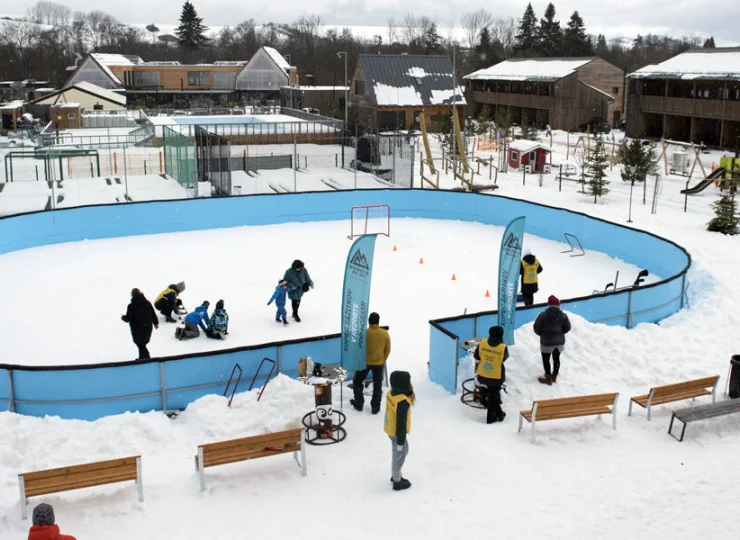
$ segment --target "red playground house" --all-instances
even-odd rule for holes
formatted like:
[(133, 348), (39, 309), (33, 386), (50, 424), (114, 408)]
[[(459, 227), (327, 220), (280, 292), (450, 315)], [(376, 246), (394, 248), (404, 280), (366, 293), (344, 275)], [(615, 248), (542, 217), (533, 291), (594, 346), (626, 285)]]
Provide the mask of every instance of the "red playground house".
[(533, 173), (549, 173), (551, 168), (547, 160), (547, 156), (552, 150), (534, 141), (524, 140), (520, 140), (512, 141), (508, 146), (508, 161), (509, 167), (520, 170), (524, 169), (528, 172)]

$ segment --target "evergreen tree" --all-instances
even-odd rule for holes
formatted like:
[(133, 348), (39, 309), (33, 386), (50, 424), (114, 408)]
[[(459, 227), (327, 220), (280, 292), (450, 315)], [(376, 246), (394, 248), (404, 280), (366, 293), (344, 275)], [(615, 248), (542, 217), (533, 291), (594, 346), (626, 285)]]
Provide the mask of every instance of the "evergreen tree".
[(618, 155), (619, 159), (623, 165), (621, 176), (624, 181), (630, 181), (641, 182), (646, 181), (648, 174), (654, 174), (656, 169), (657, 161), (657, 154), (655, 148), (651, 145), (645, 145), (638, 139), (634, 139), (628, 143), (625, 142), (620, 148)]
[(604, 34), (598, 34), (597, 41), (595, 51), (595, 55), (602, 58), (606, 57), (609, 52), (609, 50)]
[(716, 47), (715, 42), (713, 36), (704, 41), (703, 48), (714, 48)]
[(537, 140), (536, 139), (537, 134), (537, 130), (534, 125), (530, 123), (531, 124), (522, 124), (520, 130), (521, 128), (521, 139), (533, 141)]
[(175, 32), (180, 46), (190, 49), (196, 49), (209, 40), (204, 34), (208, 31), (208, 27), (202, 24), (203, 19), (199, 17), (193, 4), (188, 0), (183, 5), (180, 19), (180, 23)]
[(432, 23), (427, 30), (424, 35), (423, 40), (423, 46), (426, 54), (435, 54), (441, 52), (441, 38), (438, 34), (436, 24)]
[(536, 16), (532, 7), (531, 3), (529, 3), (521, 19), (518, 32), (515, 38), (514, 50), (517, 56), (534, 56), (538, 54), (539, 44), (539, 30)]
[(553, 4), (549, 3), (544, 14), (544, 18), (540, 20), (539, 43), (541, 56), (550, 57), (558, 56), (561, 52), (562, 32), (559, 21), (555, 20), (555, 16), (556, 12)]
[(564, 51), (566, 56), (581, 57), (590, 56), (592, 53), (592, 45), (585, 32), (585, 24), (576, 10), (572, 15), (565, 29), (563, 38), (564, 44)]
[(588, 189), (587, 193), (594, 196), (594, 203), (596, 203), (598, 198), (603, 196), (609, 192), (607, 186), (609, 182), (605, 172), (609, 165), (608, 158), (604, 146), (600, 141), (597, 141), (596, 148), (590, 155), (586, 163), (585, 170), (585, 174), (587, 179)]
[(486, 104), (484, 104), (481, 109), (478, 115), (478, 134), (483, 135), (488, 135), (492, 128), (491, 108)]
[(492, 39), (490, 31), (488, 27), (483, 27), (479, 34), (478, 41), (473, 51), (472, 66), (474, 70), (482, 69), (499, 63), (505, 59), (504, 49), (502, 43), (497, 39)]
[(713, 232), (720, 232), (727, 235), (736, 235), (739, 231), (740, 219), (738, 216), (738, 210), (734, 195), (735, 190), (733, 185), (729, 193), (722, 194), (720, 199), (713, 204), (715, 216), (708, 224), (707, 230)]

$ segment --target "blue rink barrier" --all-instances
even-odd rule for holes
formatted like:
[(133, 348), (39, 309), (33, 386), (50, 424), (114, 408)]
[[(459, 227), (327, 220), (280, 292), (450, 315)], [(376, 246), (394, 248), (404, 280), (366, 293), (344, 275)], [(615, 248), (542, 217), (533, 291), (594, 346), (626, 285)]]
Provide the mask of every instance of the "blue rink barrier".
[[(504, 226), (514, 217), (527, 215), (527, 233), (562, 242), (564, 232), (576, 235), (585, 249), (603, 252), (665, 277), (661, 282), (630, 290), (561, 301), (565, 309), (592, 321), (631, 327), (642, 322), (656, 322), (678, 311), (683, 306), (690, 256), (682, 247), (660, 237), (566, 210), (495, 195), (429, 190), (363, 190), (355, 191), (261, 195), (91, 206), (33, 213), (0, 218), (0, 254), (56, 243), (137, 235), (298, 222), (347, 220), (354, 205), (389, 204), (392, 216), (469, 221)], [(235, 362), (243, 368), (243, 380), (251, 380), (263, 357), (275, 359), (280, 373), (295, 377), (299, 358), (306, 356), (325, 364), (339, 363), (340, 334), (326, 336), (142, 361), (98, 365), (31, 367), (0, 363), (0, 409), (37, 416), (50, 415), (89, 420), (128, 411), (179, 410), (206, 394), (222, 393)], [(476, 336), (495, 321), (495, 311), (430, 321), (429, 378), (453, 393), (457, 390), (457, 368), (462, 340)], [(541, 306), (517, 310), (517, 325), (533, 321)], [(249, 388), (243, 382), (240, 391)]]

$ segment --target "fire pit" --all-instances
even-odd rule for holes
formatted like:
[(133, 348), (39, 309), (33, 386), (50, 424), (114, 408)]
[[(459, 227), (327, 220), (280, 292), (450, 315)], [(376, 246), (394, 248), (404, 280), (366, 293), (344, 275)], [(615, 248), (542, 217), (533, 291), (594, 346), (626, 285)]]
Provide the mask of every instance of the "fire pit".
[(346, 437), (346, 431), (343, 427), (347, 417), (340, 411), (332, 409), (332, 387), (343, 382), (347, 377), (347, 371), (340, 367), (324, 368), (321, 364), (315, 363), (312, 369), (309, 369), (310, 358), (299, 360), (299, 374), (298, 381), (314, 387), (315, 401), (315, 410), (308, 413), (302, 418), (302, 423), (305, 428), (305, 440), (308, 444), (317, 445), (324, 445), (337, 443), (343, 441)]

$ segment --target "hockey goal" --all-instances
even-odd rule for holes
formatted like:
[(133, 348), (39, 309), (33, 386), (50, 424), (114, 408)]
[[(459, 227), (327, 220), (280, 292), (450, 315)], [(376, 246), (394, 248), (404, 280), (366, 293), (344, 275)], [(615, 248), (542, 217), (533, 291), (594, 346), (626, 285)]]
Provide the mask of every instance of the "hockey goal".
[(390, 209), (388, 205), (364, 205), (351, 207), (351, 230), (348, 238), (353, 239), (357, 237), (369, 234), (377, 234), (390, 236)]

